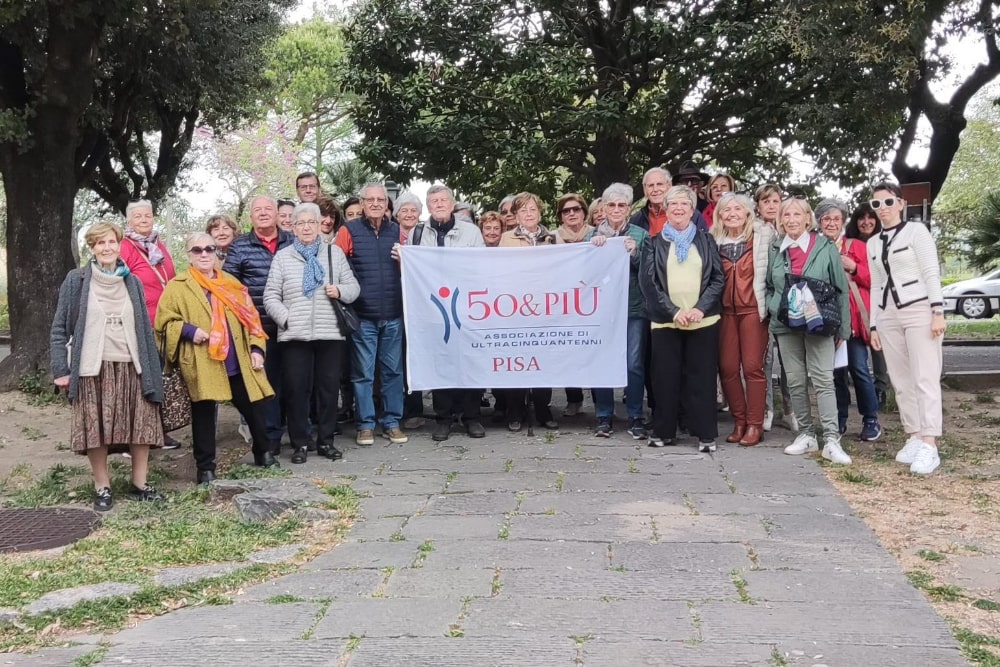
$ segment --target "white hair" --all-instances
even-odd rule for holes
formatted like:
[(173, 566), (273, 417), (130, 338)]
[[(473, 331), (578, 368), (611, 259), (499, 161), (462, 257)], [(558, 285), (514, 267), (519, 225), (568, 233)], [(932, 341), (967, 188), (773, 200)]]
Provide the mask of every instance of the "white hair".
[(149, 208), (151, 212), (153, 209), (152, 203), (148, 200), (136, 200), (138, 201), (129, 202), (126, 207), (125, 211), (125, 215), (126, 219), (130, 218), (132, 212), (137, 209), (142, 208)]
[(403, 207), (407, 205), (411, 205), (416, 207), (418, 215), (423, 213), (423, 205), (419, 197), (409, 190), (404, 190), (397, 198), (395, 205), (395, 211), (399, 211)]
[(382, 191), (385, 198), (388, 199), (388, 192), (384, 184), (380, 182), (369, 182), (364, 185), (359, 192), (360, 196), (363, 200), (365, 194), (369, 189), (376, 188), (380, 189)]
[(623, 183), (611, 183), (603, 192), (601, 198), (602, 202), (606, 203), (610, 201), (623, 201), (630, 206), (633, 202), (634, 191), (630, 185)]
[(662, 174), (667, 182), (671, 182), (672, 178), (670, 173), (667, 169), (660, 167), (652, 167), (645, 172), (643, 176), (642, 183), (644, 184), (650, 175), (657, 173)]
[(292, 213), (292, 218), (293, 222), (297, 219), (300, 213), (307, 213), (312, 215), (316, 220), (320, 220), (322, 217), (319, 206), (311, 202), (304, 202), (295, 206)]

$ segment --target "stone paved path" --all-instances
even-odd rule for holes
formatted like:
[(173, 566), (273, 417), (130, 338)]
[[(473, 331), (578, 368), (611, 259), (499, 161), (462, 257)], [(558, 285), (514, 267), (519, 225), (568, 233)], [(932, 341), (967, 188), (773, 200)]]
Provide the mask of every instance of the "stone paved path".
[(143, 666), (311, 665), (438, 667), (492, 666), (668, 666), (787, 665), (947, 667), (967, 665), (947, 628), (825, 478), (814, 460), (783, 456), (779, 447), (791, 438), (777, 430), (766, 445), (747, 450), (725, 445), (714, 455), (699, 455), (690, 444), (654, 451), (618, 432), (610, 441), (596, 440), (582, 416), (554, 439), (491, 430), (484, 441), (457, 435), (439, 445), (420, 432), (405, 446), (349, 447), (344, 463), (311, 460), (295, 473), (343, 484), (336, 474), (357, 476), (348, 482), (364, 495), (359, 520), (344, 543), (295, 574), (248, 589), (233, 605), (180, 610), (109, 637), (113, 645), (101, 664)]

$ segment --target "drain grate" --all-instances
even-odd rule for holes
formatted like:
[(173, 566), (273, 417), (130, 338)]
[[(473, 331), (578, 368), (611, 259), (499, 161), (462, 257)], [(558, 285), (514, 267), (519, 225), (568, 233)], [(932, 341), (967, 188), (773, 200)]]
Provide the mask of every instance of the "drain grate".
[(48, 549), (69, 544), (89, 535), (99, 525), (99, 518), (93, 511), (74, 508), (47, 508), (25, 509), (0, 509), (0, 553), (27, 551)]

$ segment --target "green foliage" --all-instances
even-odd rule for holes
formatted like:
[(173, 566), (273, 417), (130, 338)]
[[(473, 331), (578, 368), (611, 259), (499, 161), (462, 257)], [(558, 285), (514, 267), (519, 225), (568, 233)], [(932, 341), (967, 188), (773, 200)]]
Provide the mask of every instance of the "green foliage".
[(971, 227), (968, 233), (968, 251), (967, 256), (969, 264), (973, 267), (983, 271), (989, 270), (1000, 264), (1000, 190), (994, 190), (987, 193), (980, 206), (971, 220)]
[[(711, 3), (654, 3), (626, 0), (599, 3), (541, 0), (517, 5), (466, 0), (367, 0), (347, 34), (350, 67), (344, 85), (359, 97), (353, 112), (362, 139), (358, 156), (398, 181), (446, 179), (459, 190), (494, 201), (503, 194), (530, 189), (548, 198), (560, 191), (594, 192), (614, 180), (633, 182), (651, 164), (675, 164), (692, 156), (728, 169), (749, 180), (787, 175), (791, 168), (785, 148), (795, 143), (817, 159), (820, 174), (852, 182), (889, 149), (905, 103), (906, 85), (916, 68), (910, 45), (923, 43), (924, 21), (908, 22), (922, 7), (894, 5), (886, 9), (855, 3), (813, 0), (805, 3), (724, 0)], [(884, 27), (877, 38), (856, 26), (877, 24)]]
[(63, 403), (63, 396), (54, 392), (54, 387), (47, 373), (38, 371), (21, 376), (18, 387), (21, 392), (25, 394), (30, 405), (37, 407)]

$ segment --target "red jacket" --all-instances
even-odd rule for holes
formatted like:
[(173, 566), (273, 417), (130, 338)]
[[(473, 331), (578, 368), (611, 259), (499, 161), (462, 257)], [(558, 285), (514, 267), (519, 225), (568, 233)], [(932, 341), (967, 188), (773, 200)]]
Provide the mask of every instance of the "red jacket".
[(158, 241), (158, 245), (164, 256), (164, 260), (158, 267), (153, 267), (149, 262), (145, 250), (128, 238), (123, 238), (121, 245), (121, 258), (129, 269), (142, 283), (147, 308), (151, 322), (155, 321), (156, 308), (167, 282), (175, 277), (175, 269), (169, 252), (162, 241)]
[[(846, 274), (849, 283), (853, 282), (857, 286), (866, 310), (870, 315), (870, 299), (871, 277), (865, 243), (855, 239), (843, 238), (839, 254), (848, 256), (857, 263), (856, 274)], [(856, 301), (853, 289), (849, 290), (852, 336), (864, 340), (867, 344), (869, 340), (869, 329), (863, 322), (860, 309)]]

